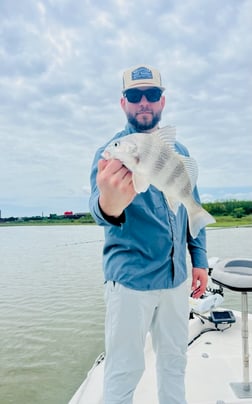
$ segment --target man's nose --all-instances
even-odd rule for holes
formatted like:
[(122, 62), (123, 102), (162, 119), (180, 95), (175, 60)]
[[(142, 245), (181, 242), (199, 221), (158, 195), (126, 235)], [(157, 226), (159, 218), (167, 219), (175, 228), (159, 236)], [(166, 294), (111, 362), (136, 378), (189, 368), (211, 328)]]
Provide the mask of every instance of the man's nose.
[(144, 104), (149, 103), (149, 102), (144, 94), (143, 96), (142, 94), (141, 100), (139, 102), (140, 104)]

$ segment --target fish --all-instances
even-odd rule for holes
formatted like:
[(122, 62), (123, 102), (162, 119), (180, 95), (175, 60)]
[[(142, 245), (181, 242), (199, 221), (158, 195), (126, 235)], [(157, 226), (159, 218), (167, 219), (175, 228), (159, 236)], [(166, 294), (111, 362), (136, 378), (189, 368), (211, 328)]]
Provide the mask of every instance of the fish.
[(194, 158), (190, 156), (185, 156), (178, 153), (175, 148), (176, 132), (176, 128), (171, 126), (166, 126), (149, 133), (133, 133), (111, 141), (105, 148), (101, 156), (106, 160), (113, 159), (117, 159), (132, 172), (132, 179), (134, 188), (137, 193), (146, 192), (151, 184), (164, 194), (166, 200), (168, 205), (176, 216), (179, 206), (183, 204), (187, 212), (190, 233), (193, 238), (197, 237), (201, 229), (208, 224), (215, 222), (215, 219), (193, 198), (193, 191), (197, 181), (198, 175), (198, 169), (197, 164)]

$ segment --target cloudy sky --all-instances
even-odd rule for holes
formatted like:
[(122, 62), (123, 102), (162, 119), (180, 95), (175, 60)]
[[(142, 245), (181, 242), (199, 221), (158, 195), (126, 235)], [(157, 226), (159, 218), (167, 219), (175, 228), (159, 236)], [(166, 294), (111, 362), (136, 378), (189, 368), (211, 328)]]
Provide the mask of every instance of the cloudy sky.
[(68, 209), (77, 212), (88, 211), (89, 181), (90, 166), (96, 149), (125, 126), (125, 117), (120, 107), (122, 73), (125, 68), (143, 63), (155, 66), (161, 71), (166, 92), (166, 106), (161, 125), (170, 124), (177, 126), (177, 138), (184, 143), (198, 162), (200, 174), (198, 183), (203, 200), (213, 200), (220, 197), (252, 199), (252, 87), (251, 82), (252, 60), (252, 0), (246, 0), (12, 0), (0, 0), (0, 206), (2, 217), (61, 213)]

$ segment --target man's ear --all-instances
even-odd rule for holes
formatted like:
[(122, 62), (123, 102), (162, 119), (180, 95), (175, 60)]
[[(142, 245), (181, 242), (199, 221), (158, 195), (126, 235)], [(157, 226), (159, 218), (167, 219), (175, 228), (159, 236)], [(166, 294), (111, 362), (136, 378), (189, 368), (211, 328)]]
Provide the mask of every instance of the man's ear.
[(165, 96), (162, 96), (161, 98), (161, 102), (162, 110), (164, 108), (166, 101)]
[(122, 108), (125, 112), (125, 98), (123, 97), (121, 97), (120, 102)]

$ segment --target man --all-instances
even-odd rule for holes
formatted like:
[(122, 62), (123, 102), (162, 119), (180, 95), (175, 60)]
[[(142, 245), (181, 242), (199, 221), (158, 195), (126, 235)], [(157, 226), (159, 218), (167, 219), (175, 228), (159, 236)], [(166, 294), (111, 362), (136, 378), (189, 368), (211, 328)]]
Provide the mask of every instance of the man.
[[(188, 334), (188, 297), (186, 259), (186, 247), (188, 247), (192, 263), (192, 289), (196, 299), (204, 293), (207, 282), (207, 264), (205, 241), (205, 229), (201, 230), (196, 239), (191, 238), (188, 228), (187, 214), (184, 207), (180, 206), (176, 216), (170, 210), (162, 193), (151, 185), (145, 193), (136, 194), (133, 185), (131, 172), (118, 160), (105, 161), (100, 156), (106, 145), (98, 149), (93, 163), (91, 175), (91, 184), (90, 211), (97, 223), (105, 228), (104, 263), (106, 315), (105, 328), (105, 344), (106, 354), (104, 376), (104, 404), (132, 404), (134, 392), (144, 370), (144, 348), (147, 331), (151, 332), (153, 345), (156, 356), (156, 363), (159, 404), (186, 404), (184, 380)], [(165, 101), (160, 73), (156, 69), (149, 66), (140, 65), (125, 71), (123, 75), (123, 96), (121, 100), (121, 106), (126, 115), (128, 122), (125, 129), (113, 138), (116, 139), (135, 132), (152, 132), (158, 127)], [(187, 149), (177, 141), (176, 146), (178, 152), (184, 155), (188, 155)], [(196, 187), (193, 196), (200, 201)]]

